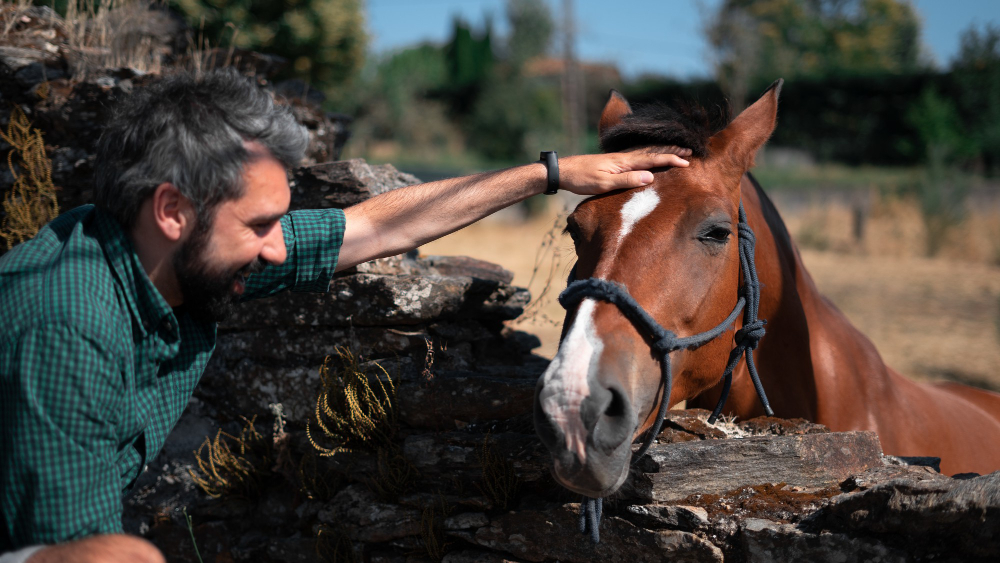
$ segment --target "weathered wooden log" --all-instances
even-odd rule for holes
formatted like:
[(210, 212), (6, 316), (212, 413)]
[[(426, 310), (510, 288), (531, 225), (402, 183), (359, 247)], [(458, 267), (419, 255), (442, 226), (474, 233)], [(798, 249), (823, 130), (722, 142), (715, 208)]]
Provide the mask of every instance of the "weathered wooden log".
[(647, 475), (636, 480), (637, 491), (648, 499), (661, 502), (681, 500), (696, 494), (719, 494), (745, 486), (769, 483), (782, 483), (807, 490), (817, 490), (836, 485), (851, 475), (882, 464), (882, 451), (875, 432), (859, 431), (855, 432), (758, 437), (729, 440), (706, 440), (652, 446), (638, 468)]

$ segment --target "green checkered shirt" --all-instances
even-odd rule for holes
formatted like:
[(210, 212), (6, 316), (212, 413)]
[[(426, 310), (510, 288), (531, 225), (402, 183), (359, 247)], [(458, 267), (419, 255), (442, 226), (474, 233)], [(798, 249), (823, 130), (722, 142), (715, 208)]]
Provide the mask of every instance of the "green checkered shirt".
[[(155, 457), (184, 409), (216, 345), (216, 325), (196, 322), (181, 308), (173, 310), (148, 279), (124, 231), (107, 213), (87, 205), (62, 215), (40, 231), (36, 237), (0, 257), (0, 524), (0, 553), (24, 545), (59, 542), (97, 533), (122, 532), (122, 501), (147, 462)], [(265, 297), (283, 290), (325, 292), (335, 269), (345, 224), (342, 210), (293, 211), (280, 220), (288, 255), (285, 263), (248, 278), (244, 299)]]

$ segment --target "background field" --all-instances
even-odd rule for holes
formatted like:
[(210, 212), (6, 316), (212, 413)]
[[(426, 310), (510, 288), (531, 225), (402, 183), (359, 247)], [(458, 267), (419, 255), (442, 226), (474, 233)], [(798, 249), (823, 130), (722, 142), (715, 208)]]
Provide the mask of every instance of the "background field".
[[(820, 288), (876, 345), (888, 364), (907, 376), (924, 380), (951, 379), (1000, 391), (1000, 228), (1000, 200), (985, 190), (969, 211), (963, 223), (950, 232), (937, 257), (925, 257), (924, 231), (917, 202), (912, 198), (887, 196), (863, 189), (839, 192), (779, 190), (770, 191), (799, 247), (806, 266)], [(551, 209), (529, 220), (519, 220), (513, 212), (493, 217), (420, 249), (423, 254), (463, 254), (498, 263), (515, 272), (515, 283), (531, 287), (534, 303), (513, 325), (539, 336), (543, 344), (536, 352), (549, 358), (556, 352), (563, 313), (554, 298), (563, 287), (573, 255), (570, 239), (560, 233), (565, 212), (551, 204)], [(862, 238), (855, 238), (854, 216), (859, 200), (868, 211)], [(571, 207), (574, 203), (564, 199), (561, 203)]]

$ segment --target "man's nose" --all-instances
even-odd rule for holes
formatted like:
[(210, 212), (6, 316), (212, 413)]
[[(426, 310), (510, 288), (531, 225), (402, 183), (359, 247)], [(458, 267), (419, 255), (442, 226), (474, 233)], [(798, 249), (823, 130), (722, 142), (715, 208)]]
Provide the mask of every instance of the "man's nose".
[(265, 237), (264, 244), (260, 253), (260, 258), (267, 263), (274, 265), (282, 264), (287, 259), (287, 251), (280, 222), (277, 222)]

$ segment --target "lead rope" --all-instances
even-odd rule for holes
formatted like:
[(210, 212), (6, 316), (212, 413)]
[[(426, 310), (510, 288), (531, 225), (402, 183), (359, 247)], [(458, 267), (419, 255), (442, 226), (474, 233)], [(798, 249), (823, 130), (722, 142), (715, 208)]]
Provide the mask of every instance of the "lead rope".
[[(656, 418), (641, 446), (632, 456), (632, 466), (647, 451), (662, 428), (669, 405), (672, 383), (670, 352), (682, 349), (695, 349), (719, 336), (733, 324), (742, 308), (744, 315), (744, 325), (734, 336), (735, 346), (731, 352), (723, 377), (724, 384), (720, 399), (708, 422), (714, 424), (722, 410), (731, 386), (732, 374), (742, 355), (746, 356), (749, 373), (765, 411), (769, 416), (773, 414), (757, 372), (752, 353), (765, 333), (764, 321), (757, 318), (759, 306), (760, 288), (754, 261), (755, 235), (747, 223), (742, 201), (739, 208), (738, 233), (740, 260), (744, 281), (737, 303), (732, 313), (719, 325), (702, 333), (686, 337), (680, 337), (660, 325), (637, 303), (624, 286), (610, 281), (594, 278), (571, 282), (557, 299), (566, 310), (588, 297), (608, 302), (617, 306), (636, 327), (644, 330), (652, 337), (651, 349), (661, 356), (662, 395)], [(594, 544), (600, 542), (599, 529), (603, 505), (602, 498), (582, 497), (578, 528), (582, 534), (589, 535)]]

